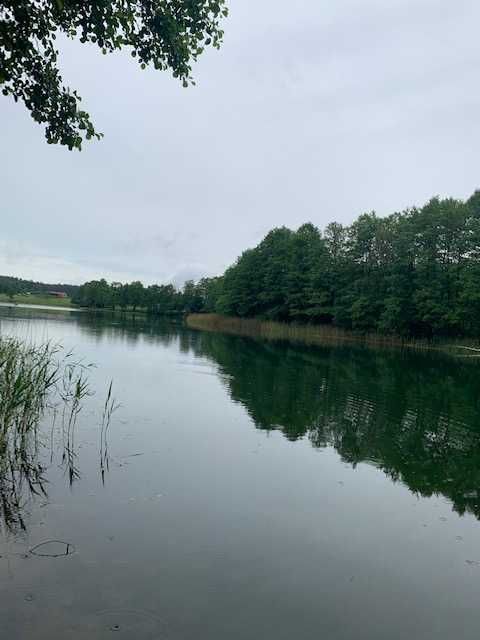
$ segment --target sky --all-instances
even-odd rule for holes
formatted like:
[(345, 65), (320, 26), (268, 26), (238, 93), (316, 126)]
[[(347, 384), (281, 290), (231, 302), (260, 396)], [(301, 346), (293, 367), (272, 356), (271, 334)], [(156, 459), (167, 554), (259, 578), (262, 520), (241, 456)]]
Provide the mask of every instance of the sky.
[(383, 215), (425, 202), (434, 195), (467, 198), (480, 184), (480, 45), (478, 39), (480, 4), (469, 0), (295, 0), (230, 0), (223, 47), (204, 54), (193, 69), (197, 86), (185, 89), (167, 73), (141, 69), (127, 51), (104, 56), (93, 46), (69, 41), (61, 45), (63, 78), (70, 87), (77, 89), (103, 140), (86, 143), (81, 153), (45, 143), (43, 131), (22, 106), (0, 95), (0, 273), (49, 282), (79, 283), (103, 277), (110, 281), (175, 282), (220, 274), (243, 250), (256, 245), (271, 228), (285, 225), (294, 229), (308, 220), (323, 229), (332, 220), (347, 224), (367, 210)]

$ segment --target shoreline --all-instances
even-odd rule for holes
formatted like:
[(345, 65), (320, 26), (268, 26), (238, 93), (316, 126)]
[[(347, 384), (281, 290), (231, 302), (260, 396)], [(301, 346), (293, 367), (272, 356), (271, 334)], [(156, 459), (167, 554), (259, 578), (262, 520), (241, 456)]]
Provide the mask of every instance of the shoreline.
[(42, 293), (35, 293), (27, 295), (19, 293), (14, 295), (13, 298), (3, 293), (0, 296), (0, 302), (2, 305), (17, 306), (23, 305), (56, 307), (61, 308), (74, 308), (77, 306), (72, 303), (71, 297), (66, 297), (60, 298)]
[(404, 348), (421, 350), (449, 352), (460, 350), (455, 355), (461, 357), (480, 358), (480, 341), (466, 338), (429, 340), (425, 339), (408, 339), (397, 336), (378, 334), (362, 334), (326, 325), (310, 325), (290, 324), (253, 318), (239, 318), (214, 314), (198, 314), (188, 314), (185, 318), (185, 324), (192, 329), (209, 331), (269, 340), (285, 340), (310, 345), (354, 345), (381, 348)]
[(10, 302), (6, 302), (0, 301), (0, 308), (19, 309), (35, 309), (46, 310), (61, 311), (72, 312), (83, 311), (83, 309), (75, 307), (66, 306), (58, 305), (50, 305), (39, 303)]

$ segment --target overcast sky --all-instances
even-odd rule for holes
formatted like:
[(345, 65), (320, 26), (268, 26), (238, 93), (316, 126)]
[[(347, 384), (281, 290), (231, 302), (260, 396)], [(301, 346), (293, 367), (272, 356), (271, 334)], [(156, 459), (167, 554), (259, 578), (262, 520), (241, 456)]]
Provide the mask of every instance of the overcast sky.
[(168, 74), (141, 70), (127, 52), (103, 57), (97, 49), (75, 42), (63, 47), (64, 81), (78, 90), (98, 129), (105, 133), (103, 141), (86, 143), (81, 153), (45, 144), (42, 130), (21, 106), (0, 95), (0, 176), (1, 198), (0, 273), (46, 281), (80, 283), (91, 278), (161, 282), (221, 273), (245, 248), (256, 245), (270, 228), (283, 225), (295, 228), (309, 220), (322, 228), (333, 220), (349, 223), (361, 212), (375, 210), (382, 215), (425, 201), (434, 194), (464, 198), (480, 186), (480, 3), (470, 0), (230, 0), (223, 49), (206, 53), (193, 71), (198, 85), (186, 90)]

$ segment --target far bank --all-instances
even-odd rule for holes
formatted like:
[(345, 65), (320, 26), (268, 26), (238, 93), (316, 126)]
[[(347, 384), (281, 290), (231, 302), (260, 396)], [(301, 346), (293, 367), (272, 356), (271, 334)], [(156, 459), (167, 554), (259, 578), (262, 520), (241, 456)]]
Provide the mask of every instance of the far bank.
[(58, 297), (46, 294), (23, 294), (19, 293), (11, 296), (0, 292), (0, 302), (12, 305), (22, 304), (59, 307), (71, 307), (75, 306), (70, 297), (68, 296)]

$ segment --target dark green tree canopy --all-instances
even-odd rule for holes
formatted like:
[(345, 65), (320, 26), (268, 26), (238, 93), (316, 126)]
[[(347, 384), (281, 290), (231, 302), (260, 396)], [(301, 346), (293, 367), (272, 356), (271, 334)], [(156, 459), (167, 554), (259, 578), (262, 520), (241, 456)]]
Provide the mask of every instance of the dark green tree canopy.
[(127, 47), (143, 69), (149, 64), (158, 70), (169, 70), (186, 86), (193, 83), (191, 65), (208, 45), (219, 48), (223, 35), (219, 22), (228, 12), (224, 0), (2, 0), (0, 4), (0, 84), (3, 94), (23, 102), (34, 120), (46, 126), (46, 141), (80, 149), (83, 139), (100, 138), (87, 112), (80, 108), (80, 96), (63, 83), (58, 66), (57, 36), (61, 35), (96, 44), (104, 54)]

